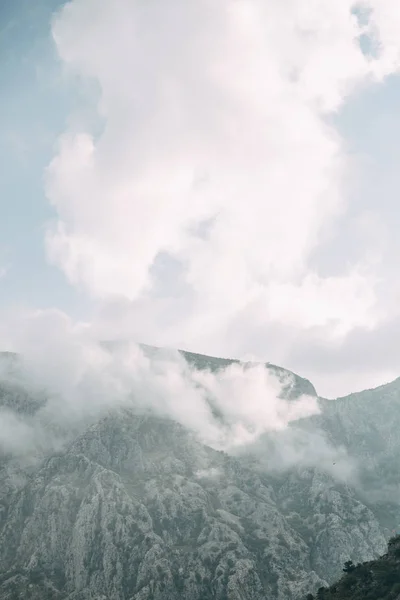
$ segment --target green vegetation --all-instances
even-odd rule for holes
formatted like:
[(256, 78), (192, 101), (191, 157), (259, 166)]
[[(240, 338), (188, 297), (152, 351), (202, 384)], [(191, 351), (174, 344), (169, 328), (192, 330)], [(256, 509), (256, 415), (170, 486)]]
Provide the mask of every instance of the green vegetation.
[(388, 549), (388, 553), (376, 560), (367, 562), (356, 565), (350, 560), (345, 562), (343, 570), (345, 574), (340, 580), (328, 588), (320, 588), (315, 595), (309, 593), (304, 600), (397, 600), (400, 596), (400, 534), (389, 540)]

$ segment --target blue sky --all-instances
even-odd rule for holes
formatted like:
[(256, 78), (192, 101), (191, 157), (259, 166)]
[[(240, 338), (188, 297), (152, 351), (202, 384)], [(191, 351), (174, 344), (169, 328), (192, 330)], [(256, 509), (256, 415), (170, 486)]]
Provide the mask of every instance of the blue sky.
[(45, 196), (43, 184), (43, 171), (52, 158), (57, 137), (63, 130), (71, 108), (76, 102), (76, 96), (60, 76), (60, 67), (50, 33), (50, 22), (52, 15), (63, 3), (56, 0), (38, 0), (33, 3), (28, 0), (5, 0), (0, 7), (0, 142), (1, 177), (0, 182), (0, 263), (7, 268), (7, 275), (0, 283), (0, 305), (7, 306), (12, 304), (44, 308), (56, 306), (81, 315), (85, 304), (84, 298), (67, 282), (63, 274), (56, 268), (48, 264), (43, 243), (45, 222), (54, 217), (54, 213)]
[[(235, 184), (228, 181), (238, 165), (247, 176), (253, 168), (246, 155), (230, 156), (224, 132), (208, 133), (207, 124), (219, 125), (213, 110), (221, 100), (242, 126), (244, 147), (248, 130), (260, 131), (268, 118), (246, 93), (253, 86), (260, 96), (267, 92), (251, 79), (238, 91), (228, 81), (220, 96), (205, 77), (207, 54), (191, 46), (194, 30), (200, 43), (222, 37), (201, 14), (202, 0), (197, 14), (173, 0), (169, 9), (120, 0), (94, 3), (90, 0), (75, 0), (57, 21), (58, 56), (51, 34), (51, 19), (64, 3), (54, 0), (4, 0), (0, 8), (0, 268), (7, 271), (0, 279), (0, 307), (58, 308), (75, 319), (89, 319), (98, 303), (103, 305), (101, 334), (128, 332), (146, 342), (184, 346), (209, 353), (251, 355), (298, 370), (324, 385), (330, 377), (333, 392), (365, 387), (400, 373), (400, 357), (388, 332), (397, 330), (400, 281), (398, 270), (400, 211), (399, 195), (400, 183), (400, 78), (395, 68), (378, 84), (360, 76), (357, 90), (341, 98), (341, 104), (325, 118), (341, 137), (341, 151), (351, 167), (344, 214), (336, 219), (327, 213), (319, 243), (309, 248), (300, 235), (288, 252), (305, 258), (308, 270), (299, 272), (295, 258), (289, 261), (294, 277), (281, 288), (281, 273), (273, 286), (269, 280), (261, 298), (254, 300), (255, 283), (247, 287), (234, 271), (244, 254), (250, 277), (266, 277), (271, 259), (255, 264), (253, 253), (247, 251), (253, 241), (260, 257), (271, 255), (279, 262), (288, 245), (277, 241), (263, 247), (263, 241), (274, 238), (274, 224), (266, 235), (258, 223), (281, 210), (294, 218), (285, 235), (296, 235), (300, 202), (304, 202), (304, 214), (309, 215), (308, 190), (302, 196), (295, 182), (291, 201), (273, 175), (265, 181), (262, 169), (249, 179), (254, 212), (261, 217), (244, 221), (250, 232), (247, 240), (239, 229), (243, 222), (239, 208), (228, 215), (229, 200), (216, 208), (211, 204), (222, 180), (235, 195)], [(78, 115), (89, 138), (100, 114), (86, 94), (91, 76), (99, 81), (106, 118), (105, 134), (93, 142), (102, 166), (86, 173), (80, 162), (79, 144), (58, 154), (67, 171), (55, 171), (55, 207), (51, 206), (44, 189), (44, 171), (58, 152), (56, 142)], [(307, 114), (300, 103), (285, 113), (279, 104), (271, 108), (272, 121), (282, 125), (281, 137), (270, 144), (279, 153), (287, 142), (287, 151), (275, 170), (293, 168), (293, 182), (299, 175), (290, 150), (300, 139), (322, 175), (325, 168), (308, 144), (308, 138), (320, 144), (329, 164), (331, 150), (319, 114)], [(186, 214), (186, 201), (164, 214), (165, 190), (153, 190), (156, 180), (165, 181), (178, 163), (185, 163), (192, 150), (198, 179), (205, 184), (204, 209)], [(78, 264), (63, 254), (49, 262), (44, 239), (49, 220), (66, 225)], [(169, 96), (157, 97), (163, 70), (187, 90), (184, 127), (168, 103)], [(340, 56), (347, 21), (338, 21), (338, 51), (316, 37), (315, 56), (327, 56), (322, 73), (335, 61), (350, 82), (353, 76)], [(365, 357), (364, 371), (358, 357), (354, 372), (349, 372), (358, 344), (386, 348), (394, 356), (386, 369), (382, 355)], [(185, 236), (188, 225), (198, 232), (205, 222), (213, 224), (229, 215), (210, 245)], [(307, 80), (311, 92), (331, 102), (330, 80), (320, 83), (312, 55)], [(371, 312), (367, 277), (362, 291), (355, 287), (352, 267), (362, 265), (370, 274), (378, 312)], [(155, 227), (134, 195), (143, 183), (151, 195)], [(243, 81), (258, 60), (271, 61), (271, 51), (245, 55)], [(269, 0), (266, 5), (284, 39), (286, 23), (280, 20), (279, 3)], [(243, 65), (232, 51), (225, 59), (226, 74), (239, 72)], [(275, 186), (265, 214), (261, 188), (266, 181)], [(225, 93), (228, 89), (247, 104), (243, 115)], [(279, 38), (273, 40), (283, 66), (289, 60)], [(267, 145), (254, 134), (261, 156), (269, 156)], [(147, 294), (148, 277), (157, 276), (153, 286), (158, 294)], [(64, 180), (73, 156), (77, 161), (76, 171)], [(285, 119), (295, 122), (298, 115), (298, 133), (285, 126)], [(216, 148), (225, 148), (213, 163), (209, 157)], [(348, 295), (349, 315), (338, 301)], [(333, 67), (332, 79), (341, 91), (341, 81)], [(170, 273), (185, 274), (174, 286)], [(223, 20), (218, 8), (213, 8), (218, 27)], [(332, 21), (341, 18), (327, 2)], [(370, 46), (363, 33), (361, 45), (366, 52)], [(201, 156), (206, 135), (210, 151)], [(313, 236), (314, 219), (304, 225)], [(66, 73), (73, 65), (81, 79)], [(191, 75), (196, 66), (200, 74), (197, 82)], [(285, 302), (271, 296), (281, 290)], [(301, 2), (293, 1), (302, 19)], [(371, 362), (377, 365), (368, 382)], [(239, 237), (243, 252), (235, 254)], [(181, 327), (182, 315), (192, 315)], [(310, 133), (301, 129), (306, 118)], [(204, 123), (204, 130), (198, 135), (198, 123)], [(278, 215), (277, 226), (287, 226)], [(130, 24), (138, 22), (138, 29), (129, 30)], [(218, 176), (227, 167), (228, 178)], [(270, 301), (268, 317), (262, 312)], [(243, 42), (237, 33), (237, 48)]]

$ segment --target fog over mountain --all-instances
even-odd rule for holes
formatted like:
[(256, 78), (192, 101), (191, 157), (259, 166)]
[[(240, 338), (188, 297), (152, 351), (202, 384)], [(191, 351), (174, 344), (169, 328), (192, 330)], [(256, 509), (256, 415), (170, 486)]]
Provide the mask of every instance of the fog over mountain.
[(345, 560), (366, 561), (382, 554), (391, 531), (400, 523), (399, 496), (399, 382), (337, 400), (320, 399), (309, 381), (274, 365), (249, 365), (230, 360), (129, 344), (94, 344), (84, 347), (81, 338), (58, 340), (58, 352), (2, 355), (0, 431), (1, 464), (0, 509), (0, 598), (5, 598), (202, 599), (296, 599), (337, 579)]

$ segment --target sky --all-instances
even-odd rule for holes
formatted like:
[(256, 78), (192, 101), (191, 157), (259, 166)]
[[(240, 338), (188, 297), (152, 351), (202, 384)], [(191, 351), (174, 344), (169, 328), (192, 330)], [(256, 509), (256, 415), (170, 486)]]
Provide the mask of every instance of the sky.
[(37, 319), (42, 328), (37, 345), (53, 325), (55, 313), (88, 330), (95, 339), (127, 339), (221, 356), (276, 363), (308, 377), (322, 396), (335, 397), (384, 383), (400, 376), (399, 186), (400, 12), (394, 0), (341, 1), (269, 0), (180, 0), (144, 2), (137, 0), (73, 0), (67, 4), (54, 0), (4, 0), (0, 7), (0, 346), (5, 350), (16, 347), (16, 332), (25, 330), (27, 320)]

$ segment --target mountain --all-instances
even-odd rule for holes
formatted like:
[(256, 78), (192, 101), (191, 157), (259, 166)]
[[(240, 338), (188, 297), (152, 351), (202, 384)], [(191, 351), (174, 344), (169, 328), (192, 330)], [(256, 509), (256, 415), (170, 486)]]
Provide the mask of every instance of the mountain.
[(332, 446), (345, 448), (349, 457), (358, 463), (357, 488), (363, 502), (372, 507), (382, 526), (386, 527), (388, 535), (393, 528), (400, 529), (400, 378), (391, 383), (331, 401), (319, 398), (320, 414), (311, 417), (303, 425), (312, 430), (322, 430)]
[[(363, 562), (383, 554), (390, 532), (400, 521), (396, 482), (396, 458), (400, 452), (400, 440), (395, 430), (400, 393), (400, 382), (334, 401), (318, 398), (321, 414), (292, 423), (286, 431), (267, 434), (253, 450), (232, 456), (204, 445), (191, 431), (170, 419), (137, 413), (132, 406), (120, 406), (66, 433), (43, 419), (47, 400), (14, 380), (0, 382), (0, 429), (18, 427), (28, 439), (34, 431), (36, 443), (23, 453), (0, 450), (0, 600), (19, 598), (73, 600), (99, 599), (108, 600), (273, 600), (295, 600), (338, 579), (345, 561)], [(265, 365), (283, 381), (283, 394), (291, 400), (304, 393), (316, 396), (312, 383), (277, 366)], [(183, 352), (183, 357), (195, 369), (217, 371), (235, 362)], [(340, 466), (354, 461), (358, 478), (348, 477)], [(40, 442), (44, 434), (57, 442), (50, 449)], [(295, 450), (295, 458), (283, 456), (289, 443)], [(392, 455), (391, 466), (384, 470), (383, 464)], [(149, 355), (159, 350), (143, 347)], [(339, 458), (333, 466), (332, 456)]]
[[(323, 587), (318, 590), (317, 595), (317, 599), (330, 600), (328, 599), (341, 600), (400, 600), (400, 536), (395, 536), (389, 540), (388, 549), (387, 553), (377, 560), (365, 562), (355, 565), (349, 561), (343, 569), (346, 573), (341, 579), (329, 587)], [(314, 595), (309, 593), (304, 600), (314, 600)]]

